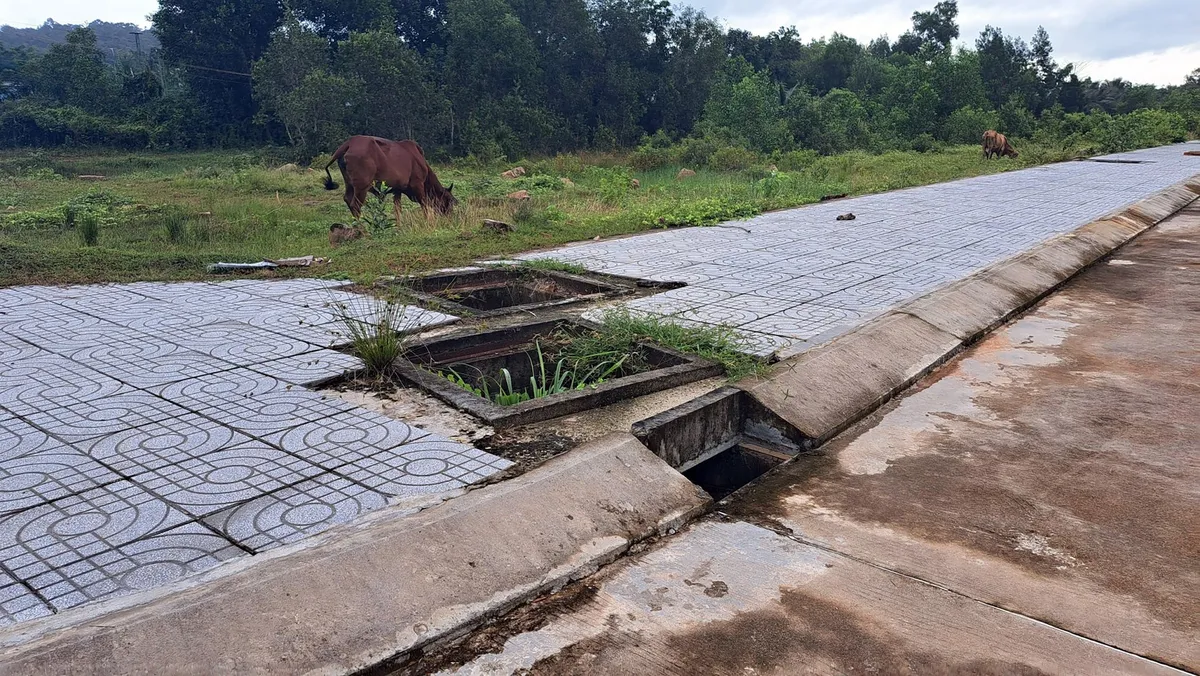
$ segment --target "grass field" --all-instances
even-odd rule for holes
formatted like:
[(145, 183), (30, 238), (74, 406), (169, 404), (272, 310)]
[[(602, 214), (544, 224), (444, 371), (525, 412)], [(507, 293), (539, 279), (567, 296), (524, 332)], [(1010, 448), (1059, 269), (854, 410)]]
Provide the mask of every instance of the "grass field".
[[(520, 163), (530, 174), (512, 182), (498, 177), (509, 166), (435, 166), (444, 184), (453, 182), (460, 204), (453, 215), (426, 222), (417, 206), (405, 200), (401, 227), (381, 228), (365, 239), (332, 248), (327, 241), (331, 223), (351, 223), (341, 192), (322, 189), (323, 172), (280, 165), (255, 154), (215, 152), (129, 154), (45, 151), (8, 151), (0, 154), (0, 285), (209, 278), (205, 265), (215, 262), (246, 262), (306, 255), (329, 257), (330, 264), (281, 273), (349, 278), (363, 283), (375, 277), (464, 264), (483, 257), (510, 254), (580, 240), (675, 226), (707, 224), (817, 201), (824, 195), (871, 193), (1026, 167), (1063, 157), (1022, 147), (1021, 160), (982, 161), (977, 146), (962, 146), (929, 153), (848, 154), (818, 159), (810, 165), (777, 173), (764, 166), (730, 172), (702, 171), (686, 180), (675, 180), (679, 167), (636, 173), (624, 167), (621, 155), (566, 155)], [(480, 229), (484, 217), (512, 223), (516, 230), (504, 236)], [(505, 198), (505, 194), (527, 189), (533, 198), (523, 203)], [(99, 225), (95, 246), (85, 245), (82, 233)], [(78, 175), (102, 175), (104, 180), (82, 180)]]

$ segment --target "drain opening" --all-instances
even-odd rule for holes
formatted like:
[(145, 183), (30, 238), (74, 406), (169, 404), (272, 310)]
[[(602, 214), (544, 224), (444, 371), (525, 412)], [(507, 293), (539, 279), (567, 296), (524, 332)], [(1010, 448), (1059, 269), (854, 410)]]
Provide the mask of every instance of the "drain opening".
[(744, 441), (682, 472), (684, 476), (707, 492), (715, 501), (719, 501), (761, 476), (791, 456)]
[(571, 297), (567, 294), (555, 293), (547, 288), (538, 288), (535, 284), (517, 283), (510, 283), (496, 286), (440, 292), (435, 295), (471, 308), (485, 311), (561, 300)]
[(482, 316), (489, 316), (578, 302), (586, 302), (604, 297), (632, 292), (633, 287), (561, 272), (503, 268), (446, 271), (408, 278), (402, 283), (418, 300), (433, 308), (452, 314)]

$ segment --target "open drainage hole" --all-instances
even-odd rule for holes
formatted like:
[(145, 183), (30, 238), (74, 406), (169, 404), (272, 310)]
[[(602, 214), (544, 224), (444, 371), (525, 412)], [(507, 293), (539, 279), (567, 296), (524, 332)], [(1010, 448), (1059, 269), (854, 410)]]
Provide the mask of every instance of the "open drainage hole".
[(546, 284), (540, 285), (535, 282), (523, 283), (518, 282), (478, 288), (455, 290), (441, 292), (436, 295), (476, 310), (485, 311), (560, 300), (571, 297), (570, 294), (559, 293), (553, 285)]
[(727, 449), (683, 472), (684, 476), (704, 490), (716, 501), (722, 500), (737, 490), (753, 481), (789, 458), (789, 455), (748, 441), (743, 441)]

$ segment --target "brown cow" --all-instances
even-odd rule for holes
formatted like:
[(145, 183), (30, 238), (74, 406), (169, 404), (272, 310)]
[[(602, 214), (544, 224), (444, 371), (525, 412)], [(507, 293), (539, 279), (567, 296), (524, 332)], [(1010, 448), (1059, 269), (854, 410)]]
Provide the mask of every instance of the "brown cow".
[(1012, 146), (1005, 136), (993, 130), (989, 130), (983, 134), (983, 155), (985, 159), (990, 159), (995, 156), (1005, 156), (1013, 158), (1017, 158), (1019, 154)]
[[(334, 191), (339, 185), (332, 179), (329, 168), (336, 161), (346, 184), (344, 200), (355, 218), (359, 218), (368, 192), (377, 195), (392, 193), (397, 224), (400, 220), (400, 202), (403, 194), (421, 206), (428, 219), (430, 206), (442, 215), (448, 214), (457, 202), (452, 193), (453, 184), (444, 188), (425, 159), (422, 148), (412, 140), (396, 141), (368, 136), (353, 136), (339, 147), (325, 168), (326, 174), (325, 189)], [(378, 183), (386, 186), (382, 194), (377, 187)]]

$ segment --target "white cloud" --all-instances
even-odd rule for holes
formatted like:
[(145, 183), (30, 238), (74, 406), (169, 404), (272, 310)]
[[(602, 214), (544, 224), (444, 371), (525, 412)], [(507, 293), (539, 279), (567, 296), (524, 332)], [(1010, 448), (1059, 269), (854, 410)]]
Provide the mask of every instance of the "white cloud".
[(1104, 60), (1088, 61), (1081, 57), (1069, 59), (1079, 64), (1078, 70), (1081, 76), (1089, 76), (1097, 80), (1111, 79), (1119, 77), (1135, 83), (1147, 83), (1159, 85), (1180, 84), (1194, 70), (1200, 67), (1200, 42), (1195, 44)]

